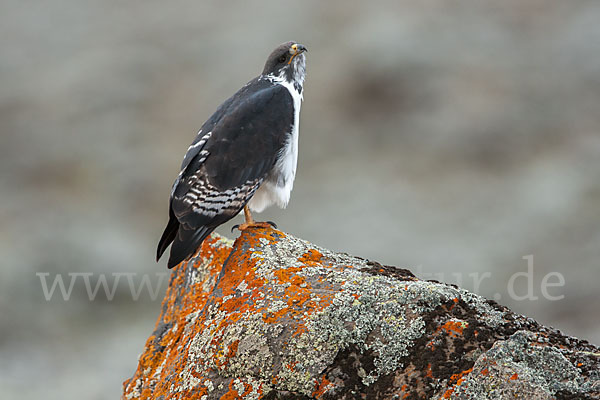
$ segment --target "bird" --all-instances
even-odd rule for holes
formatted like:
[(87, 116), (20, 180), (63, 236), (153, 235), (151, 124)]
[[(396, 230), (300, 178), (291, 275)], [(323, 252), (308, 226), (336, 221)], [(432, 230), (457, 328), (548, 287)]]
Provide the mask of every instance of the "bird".
[(243, 211), (246, 222), (237, 227), (242, 230), (252, 227), (266, 227), (271, 222), (255, 222), (250, 211), (260, 212), (273, 204), (285, 209), (289, 201), (296, 173), (298, 156), (299, 115), (303, 96), (303, 88), (306, 72), (306, 46), (291, 40), (278, 46), (268, 56), (261, 74), (250, 81), (217, 108), (210, 118), (204, 123), (185, 154), (179, 174), (173, 183), (169, 200), (169, 219), (158, 244), (156, 257), (157, 263), (170, 244), (171, 246), (167, 267), (171, 269), (194, 254), (203, 241), (218, 227)]

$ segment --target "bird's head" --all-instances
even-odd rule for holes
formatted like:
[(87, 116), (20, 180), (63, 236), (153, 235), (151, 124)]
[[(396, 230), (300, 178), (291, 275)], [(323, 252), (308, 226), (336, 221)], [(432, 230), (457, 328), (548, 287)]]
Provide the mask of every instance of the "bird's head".
[(282, 44), (275, 48), (268, 58), (265, 65), (262, 75), (283, 79), (301, 88), (303, 84), (305, 75), (305, 57), (306, 47), (296, 42), (291, 41)]

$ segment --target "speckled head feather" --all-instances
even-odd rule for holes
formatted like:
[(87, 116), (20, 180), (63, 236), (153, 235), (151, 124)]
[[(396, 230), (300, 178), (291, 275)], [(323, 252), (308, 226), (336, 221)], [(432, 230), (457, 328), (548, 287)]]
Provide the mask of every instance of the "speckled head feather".
[(309, 50), (303, 45), (293, 41), (282, 44), (275, 48), (266, 61), (262, 74), (264, 76), (270, 76), (280, 78), (301, 88), (305, 77), (305, 57), (304, 53)]

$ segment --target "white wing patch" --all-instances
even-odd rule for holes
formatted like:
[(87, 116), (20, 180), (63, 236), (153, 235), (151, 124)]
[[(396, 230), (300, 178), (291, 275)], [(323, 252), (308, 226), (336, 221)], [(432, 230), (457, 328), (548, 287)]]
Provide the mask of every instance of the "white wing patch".
[(196, 214), (210, 218), (213, 218), (218, 215), (227, 214), (232, 216), (238, 213), (251, 196), (255, 193), (263, 179), (248, 181), (242, 185), (222, 192), (209, 183), (207, 179), (203, 176), (192, 175), (187, 179), (192, 184), (190, 188), (181, 200), (185, 204), (186, 208), (190, 209)]
[[(212, 132), (208, 132), (196, 143), (193, 144), (189, 146), (187, 152), (188, 152), (196, 148), (204, 146), (204, 145), (212, 135)], [(202, 130), (201, 129), (198, 133), (199, 136), (202, 132)]]
[[(200, 140), (194, 144), (190, 145), (186, 153), (186, 156), (194, 149), (203, 147), (211, 136), (213, 132), (209, 132), (202, 136)], [(176, 188), (187, 169), (187, 165), (185, 168), (182, 168), (178, 176), (175, 180), (172, 186), (171, 193), (171, 199), (173, 196)], [(203, 163), (209, 155), (209, 151), (204, 150), (199, 151), (200, 163)], [(203, 131), (200, 130), (197, 135), (199, 136)]]

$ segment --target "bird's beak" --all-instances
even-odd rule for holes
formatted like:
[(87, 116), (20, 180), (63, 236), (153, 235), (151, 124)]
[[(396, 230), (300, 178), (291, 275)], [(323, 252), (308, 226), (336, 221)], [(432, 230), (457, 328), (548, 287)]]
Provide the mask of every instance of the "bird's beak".
[(300, 54), (308, 51), (308, 49), (304, 46), (300, 44), (293, 44), (290, 48), (290, 52), (292, 55), (288, 63), (288, 65), (291, 64), (292, 61), (294, 57)]

